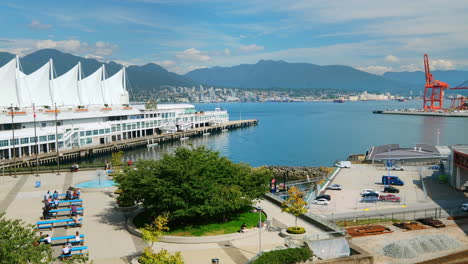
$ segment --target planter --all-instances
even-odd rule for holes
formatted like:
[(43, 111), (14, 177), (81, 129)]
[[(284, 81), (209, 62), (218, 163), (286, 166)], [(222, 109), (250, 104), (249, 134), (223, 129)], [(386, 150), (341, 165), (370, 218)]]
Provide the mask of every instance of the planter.
[(115, 210), (123, 212), (128, 212), (133, 211), (139, 207), (138, 203), (137, 205), (136, 203), (135, 205), (126, 207), (122, 207), (118, 205), (115, 205), (114, 208)]
[(307, 233), (306, 232), (302, 234), (291, 234), (287, 232), (287, 229), (282, 229), (280, 233), (280, 237), (281, 236), (285, 238), (289, 238), (295, 240), (301, 240), (305, 237)]

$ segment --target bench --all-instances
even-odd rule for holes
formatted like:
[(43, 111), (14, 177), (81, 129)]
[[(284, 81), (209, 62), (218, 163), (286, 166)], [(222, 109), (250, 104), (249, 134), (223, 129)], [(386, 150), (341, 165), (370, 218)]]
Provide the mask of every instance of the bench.
[[(81, 251), (88, 249), (88, 247), (86, 246), (82, 246), (78, 247), (73, 247), (70, 249), (71, 253), (72, 254), (66, 255), (61, 254), (59, 257), (59, 258), (64, 259), (68, 258), (74, 255), (83, 255), (83, 252)], [(77, 252), (76, 254), (72, 252)], [(78, 252), (77, 251), (80, 251)]]
[[(73, 243), (78, 243), (83, 246), (84, 240), (85, 235), (84, 234), (80, 234), (80, 241), (75, 241), (75, 237), (74, 235), (68, 236), (55, 237), (51, 237), (51, 241), (66, 240), (62, 243), (58, 243), (56, 244)], [(44, 242), (44, 239), (41, 239), (40, 242)], [(70, 241), (71, 240), (73, 241)]]
[[(70, 206), (73, 204), (78, 205), (82, 205), (82, 199), (76, 199), (74, 200), (60, 200), (59, 202), (59, 206)], [(68, 205), (67, 204), (68, 202)]]
[[(76, 225), (73, 219), (62, 219), (54, 220), (40, 221), (36, 223), (37, 225), (37, 229), (45, 229), (47, 228), (51, 230), (56, 227), (64, 226), (65, 228), (77, 226), (82, 226), (83, 222), (82, 224), (83, 219), (81, 218), (79, 218), (80, 223)], [(57, 224), (57, 223), (62, 225), (56, 226), (53, 224)]]
[[(64, 209), (60, 209), (50, 210), (49, 212), (50, 216), (57, 218), (59, 216), (71, 216), (71, 209), (67, 208), (62, 208)], [(84, 209), (83, 207), (79, 207), (78, 209), (77, 207), (77, 213), (81, 215), (84, 215)], [(69, 212), (66, 214), (59, 215), (60, 212)]]

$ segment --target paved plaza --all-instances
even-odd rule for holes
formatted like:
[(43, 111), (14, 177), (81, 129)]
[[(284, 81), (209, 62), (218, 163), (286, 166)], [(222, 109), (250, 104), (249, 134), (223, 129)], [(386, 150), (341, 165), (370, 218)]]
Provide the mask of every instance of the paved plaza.
[[(81, 199), (83, 199), (84, 214), (82, 227), (66, 229), (62, 228), (56, 228), (52, 231), (43, 232), (52, 236), (73, 235), (77, 231), (85, 235), (85, 244), (88, 248), (90, 258), (95, 264), (114, 263), (127, 263), (131, 259), (139, 254), (146, 245), (140, 238), (129, 233), (125, 224), (129, 213), (119, 211), (114, 209), (115, 199), (110, 196), (116, 188), (112, 187), (90, 192), (82, 189)], [(15, 178), (8, 176), (0, 177), (0, 211), (5, 211), (8, 218), (19, 218), (30, 224), (34, 224), (40, 220), (43, 205), (41, 201), (43, 196), (48, 190), (63, 193), (71, 186), (75, 184), (95, 179), (96, 171), (81, 171), (76, 173), (64, 172), (60, 175), (52, 174), (42, 174), (38, 177), (31, 175), (22, 175)], [(222, 264), (244, 263), (259, 252), (260, 240), (258, 229), (251, 229), (251, 233), (241, 234), (239, 239), (215, 243), (193, 244), (155, 243), (154, 248), (159, 249), (164, 248), (172, 252), (181, 251), (186, 264), (192, 264), (211, 263), (211, 258), (218, 258)], [(279, 207), (263, 199), (259, 204), (264, 210), (270, 220), (274, 217), (277, 222), (289, 226), (293, 226), (295, 218), (291, 214), (283, 213)], [(269, 232), (265, 230), (261, 234), (261, 246), (263, 250), (284, 246), (284, 238), (280, 237), (278, 232)], [(316, 234), (322, 231), (299, 219), (299, 225), (305, 227), (309, 234)], [(54, 257), (58, 256), (60, 247), (54, 245)], [(35, 181), (41, 181), (41, 187), (35, 188)]]

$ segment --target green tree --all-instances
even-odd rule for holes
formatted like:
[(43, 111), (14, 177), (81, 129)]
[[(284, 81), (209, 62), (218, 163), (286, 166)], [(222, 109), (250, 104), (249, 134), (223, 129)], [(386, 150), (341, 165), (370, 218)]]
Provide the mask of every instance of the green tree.
[(2, 264), (45, 263), (50, 263), (52, 256), (50, 245), (42, 244), (44, 243), (37, 244), (40, 238), (36, 235), (36, 231), (32, 225), (26, 225), (23, 221), (16, 219), (14, 220), (6, 219), (4, 213), (0, 213), (0, 261)]
[(141, 201), (144, 207), (155, 216), (165, 212), (170, 212), (171, 224), (177, 225), (187, 223), (192, 223), (221, 220), (225, 220), (240, 213), (251, 207), (254, 199), (262, 197), (268, 189), (268, 182), (272, 177), (271, 171), (264, 168), (254, 169), (243, 163), (237, 164), (222, 156), (217, 152), (208, 149), (204, 147), (196, 148), (178, 148), (173, 155), (166, 154), (158, 161), (147, 160), (138, 162), (134, 170), (125, 170), (124, 174), (115, 179), (122, 194), (137, 201)]
[(151, 242), (151, 246), (153, 246), (154, 242), (156, 242), (160, 240), (160, 239), (164, 234), (164, 232), (169, 230), (168, 225), (167, 227), (169, 220), (169, 214), (170, 213), (166, 212), (156, 217), (151, 224), (147, 224), (142, 230), (143, 240), (147, 242)]
[(116, 152), (113, 152), (112, 154), (111, 163), (114, 169), (114, 171), (119, 170), (121, 170), (120, 169), (122, 165), (122, 158), (124, 153), (122, 152), (124, 151), (120, 151)]
[(168, 250), (163, 249), (156, 253), (149, 247), (148, 247), (144, 249), (142, 256), (140, 256), (139, 261), (142, 264), (184, 264), (184, 262), (180, 252), (177, 252), (173, 255), (167, 251)]
[(287, 212), (293, 214), (295, 217), (295, 227), (299, 227), (297, 225), (297, 220), (300, 215), (307, 212), (307, 202), (303, 199), (304, 195), (298, 188), (293, 186), (288, 191), (289, 198), (284, 202), (282, 204), (282, 210), (283, 212)]

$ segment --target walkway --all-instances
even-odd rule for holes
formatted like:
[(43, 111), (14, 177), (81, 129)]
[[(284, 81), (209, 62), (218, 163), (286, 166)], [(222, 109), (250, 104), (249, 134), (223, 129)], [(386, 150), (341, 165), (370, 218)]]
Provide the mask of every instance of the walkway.
[[(126, 229), (126, 219), (128, 214), (114, 209), (116, 199), (109, 196), (115, 188), (109, 188), (96, 192), (82, 192), (83, 205), (86, 209), (83, 218), (83, 227), (78, 229), (73, 228), (67, 229), (57, 228), (53, 235), (72, 235), (78, 230), (87, 237), (85, 245), (89, 247), (89, 257), (96, 264), (125, 263), (133, 257), (138, 255), (146, 245), (141, 239), (130, 234)], [(47, 191), (64, 191), (71, 185), (90, 180), (94, 177), (95, 171), (85, 171), (77, 173), (43, 174), (39, 177), (27, 176), (21, 176), (17, 178), (5, 177), (4, 182), (0, 178), (0, 204), (6, 212), (8, 218), (19, 218), (28, 223), (34, 224), (39, 221), (42, 205), (41, 199)], [(156, 243), (153, 247), (157, 250), (164, 248), (172, 252), (181, 251), (186, 264), (197, 264), (210, 263), (212, 258), (219, 258), (221, 264), (240, 264), (253, 257), (259, 252), (260, 240), (258, 233), (254, 229), (255, 235), (240, 238), (236, 240), (217, 243), (197, 244), (180, 244)], [(288, 226), (294, 225), (295, 217), (290, 214), (282, 213), (280, 208), (268, 201), (262, 200), (259, 204), (264, 210), (270, 219), (275, 218), (276, 221)], [(284, 238), (280, 237), (277, 232), (261, 232), (262, 249), (267, 250), (276, 248), (284, 245)], [(297, 224), (305, 227), (307, 231), (313, 234), (321, 231), (300, 219)], [(41, 180), (42, 184), (41, 188), (35, 188), (33, 183), (37, 180)]]

